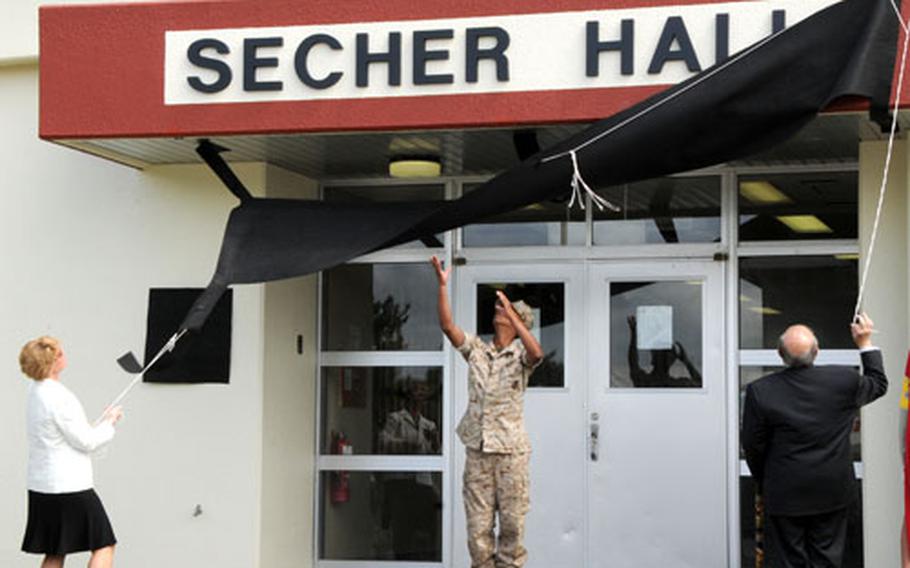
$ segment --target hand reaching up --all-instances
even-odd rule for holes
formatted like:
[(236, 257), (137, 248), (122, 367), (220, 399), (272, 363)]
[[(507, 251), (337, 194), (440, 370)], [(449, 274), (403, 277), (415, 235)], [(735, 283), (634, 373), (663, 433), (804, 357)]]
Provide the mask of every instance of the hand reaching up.
[(874, 322), (864, 313), (860, 313), (856, 318), (850, 327), (852, 336), (857, 348), (863, 349), (872, 346), (871, 336), (874, 332)]
[(431, 263), (435, 269), (440, 286), (446, 286), (448, 282), (449, 276), (451, 271), (451, 267), (443, 270), (441, 261), (435, 255), (431, 257)]

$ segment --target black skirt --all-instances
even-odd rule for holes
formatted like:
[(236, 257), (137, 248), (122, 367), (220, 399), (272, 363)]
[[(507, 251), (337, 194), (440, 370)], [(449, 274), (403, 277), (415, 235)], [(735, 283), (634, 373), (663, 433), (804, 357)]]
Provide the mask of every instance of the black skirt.
[(71, 553), (96, 550), (115, 544), (116, 540), (109, 519), (99, 498), (93, 489), (70, 493), (50, 494), (28, 491), (28, 519), (22, 546), (23, 552), (55, 555), (63, 555)]

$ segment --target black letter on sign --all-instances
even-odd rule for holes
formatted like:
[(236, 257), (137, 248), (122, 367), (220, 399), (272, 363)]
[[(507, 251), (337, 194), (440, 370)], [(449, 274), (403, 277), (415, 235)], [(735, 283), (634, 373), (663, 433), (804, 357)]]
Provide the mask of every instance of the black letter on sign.
[(375, 63), (387, 63), (389, 67), (388, 82), (389, 86), (399, 86), (401, 82), (401, 32), (389, 32), (389, 52), (370, 53), (368, 45), (369, 37), (367, 33), (357, 33), (356, 38), (356, 86), (366, 88), (369, 84), (369, 65)]
[(453, 74), (426, 74), (427, 61), (444, 61), (449, 59), (449, 50), (428, 50), (426, 45), (429, 40), (452, 39), (454, 35), (453, 30), (449, 29), (428, 31), (415, 31), (413, 35), (413, 81), (415, 85), (438, 84), (452, 84), (454, 80)]
[(223, 90), (228, 87), (232, 79), (232, 72), (229, 66), (223, 61), (203, 56), (201, 52), (206, 49), (213, 49), (218, 53), (224, 55), (230, 52), (229, 47), (219, 40), (207, 38), (194, 41), (187, 49), (187, 59), (195, 66), (214, 71), (218, 74), (217, 80), (209, 84), (205, 83), (197, 76), (191, 76), (187, 78), (189, 85), (197, 91), (205, 93), (215, 93)]
[(281, 47), (283, 44), (283, 37), (272, 37), (270, 38), (249, 38), (244, 40), (244, 91), (281, 91), (283, 87), (282, 81), (257, 81), (256, 76), (257, 69), (261, 67), (278, 67), (278, 59), (274, 57), (258, 58), (256, 52), (261, 47)]
[(774, 10), (772, 13), (772, 33), (777, 33), (785, 29), (786, 25), (786, 12), (783, 10)]
[(723, 13), (716, 15), (715, 44), (715, 63), (723, 62), (729, 58), (729, 14)]
[[(470, 83), (478, 83), (478, 68), (480, 59), (490, 59), (496, 62), (496, 76), (498, 82), (508, 82), (510, 77), (508, 57), (504, 54), (510, 43), (510, 37), (507, 31), (499, 27), (486, 27), (484, 28), (467, 28), (466, 33), (466, 81)], [(479, 44), (482, 37), (491, 37), (495, 39), (495, 46), (481, 49)]]
[(341, 50), (342, 46), (338, 40), (332, 36), (325, 34), (314, 34), (306, 38), (299, 46), (295, 55), (295, 66), (296, 72), (301, 81), (308, 87), (316, 89), (326, 89), (336, 84), (342, 77), (342, 72), (336, 71), (331, 73), (323, 79), (316, 79), (309, 72), (307, 64), (307, 59), (310, 51), (317, 44), (324, 44), (333, 50)]
[[(689, 71), (694, 72), (702, 71), (683, 20), (678, 16), (668, 18), (663, 30), (656, 50), (648, 70), (648, 74), (659, 74), (667, 61), (681, 61), (685, 62)], [(679, 50), (670, 50), (675, 42), (679, 44)]]
[(621, 57), (621, 74), (625, 76), (634, 74), (634, 20), (625, 19), (621, 20), (621, 31), (620, 40), (599, 42), (599, 21), (588, 21), (586, 27), (586, 77), (599, 77), (599, 54), (604, 51), (620, 51)]

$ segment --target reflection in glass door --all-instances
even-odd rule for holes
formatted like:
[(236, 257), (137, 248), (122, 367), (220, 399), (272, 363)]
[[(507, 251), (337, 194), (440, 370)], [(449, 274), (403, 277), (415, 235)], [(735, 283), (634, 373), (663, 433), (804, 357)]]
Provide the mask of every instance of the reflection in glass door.
[(635, 265), (617, 263), (591, 266), (588, 282), (588, 428), (590, 449), (587, 461), (588, 503), (588, 566), (592, 568), (637, 568), (646, 566), (707, 567), (727, 565), (727, 440), (723, 344), (721, 263), (692, 261)]
[(399, 566), (403, 560), (441, 567), (445, 560), (447, 518), (445, 455), (446, 439), (446, 383), (443, 345), (435, 308), (435, 274), (425, 259), (418, 263), (349, 264), (324, 272), (322, 279), (322, 349), (320, 354), (317, 535), (319, 563), (345, 563)]
[(610, 388), (701, 388), (703, 383), (702, 374), (702, 304), (703, 285), (701, 280), (685, 281), (627, 281), (609, 283), (610, 309), (611, 365)]

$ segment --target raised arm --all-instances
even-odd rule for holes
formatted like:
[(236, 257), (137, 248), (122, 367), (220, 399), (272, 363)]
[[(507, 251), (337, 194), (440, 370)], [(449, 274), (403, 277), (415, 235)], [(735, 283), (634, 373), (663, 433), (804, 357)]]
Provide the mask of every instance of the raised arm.
[(436, 256), (432, 256), (431, 262), (436, 272), (439, 284), (438, 289), (438, 314), (440, 327), (453, 346), (459, 347), (465, 342), (465, 335), (462, 329), (457, 326), (454, 322), (448, 297), (447, 283), (451, 272), (451, 267), (443, 270), (440, 260)]
[(532, 333), (527, 328), (512, 306), (510, 301), (502, 291), (497, 291), (496, 294), (502, 304), (506, 309), (506, 312), (518, 336), (525, 348), (526, 352), (527, 361), (532, 367), (542, 360), (544, 355), (543, 351), (539, 343)]
[(699, 371), (689, 358), (687, 352), (679, 341), (675, 341), (674, 344), (674, 351), (678, 359), (683, 363), (686, 368), (690, 378), (694, 384), (701, 384), (701, 376)]
[(635, 315), (629, 315), (627, 318), (630, 334), (629, 346), (627, 355), (630, 372), (633, 377), (642, 372), (639, 361), (637, 345), (637, 323)]

